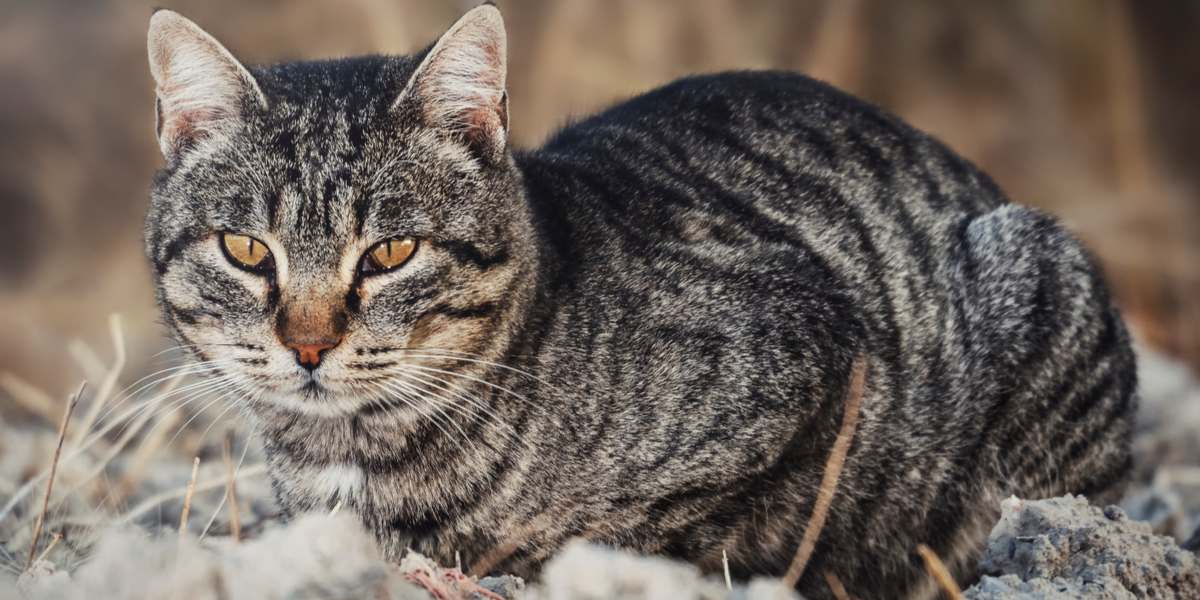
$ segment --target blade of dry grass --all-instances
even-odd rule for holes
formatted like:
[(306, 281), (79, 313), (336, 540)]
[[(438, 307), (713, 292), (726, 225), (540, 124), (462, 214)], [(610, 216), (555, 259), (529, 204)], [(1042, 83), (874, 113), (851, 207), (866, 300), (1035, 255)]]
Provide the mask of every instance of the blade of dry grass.
[(855, 360), (845, 401), (841, 427), (832, 447), (826, 463), (822, 480), (810, 518), (794, 558), (783, 578), (784, 583), (793, 588), (803, 574), (824, 526), (858, 422), (865, 381), (867, 366), (865, 357), (860, 356)]
[(833, 596), (838, 600), (852, 600), (841, 580), (833, 573), (827, 570), (823, 572), (824, 578)]
[(34, 385), (15, 374), (16, 373), (7, 372), (0, 372), (0, 388), (4, 389), (16, 402), (30, 412), (43, 418), (49, 423), (53, 423), (57, 413), (56, 407), (58, 403), (49, 395)]
[(50, 543), (37, 557), (34, 562), (38, 562), (46, 558), (49, 554), (63, 538), (63, 534), (60, 532), (55, 532)]
[(66, 433), (71, 416), (86, 386), (86, 380), (80, 386), (68, 403), (62, 418), (58, 431), (58, 440), (51, 464), (50, 471), (40, 513), (36, 521), (30, 545), (30, 549), (26, 569), (32, 566), (37, 552), (37, 546), (45, 520)]
[(201, 459), (198, 456), (193, 459), (193, 465), (190, 478), (186, 489), (183, 507), (181, 512), (179, 528), (179, 537), (182, 542), (187, 530), (187, 524), (193, 496), (195, 491), (199, 464)]
[(725, 583), (728, 590), (733, 590), (727, 552), (723, 548), (722, 553), (722, 563)]
[(916, 550), (923, 560), (927, 571), (950, 600), (963, 600), (963, 595), (961, 590), (945, 565), (934, 551), (924, 544), (918, 544)]
[(92, 404), (82, 420), (79, 428), (72, 441), (72, 446), (78, 446), (83, 443), (85, 437), (91, 430), (102, 409), (106, 404), (116, 387), (127, 360), (125, 340), (120, 315), (112, 314), (109, 318), (109, 328), (115, 355), (114, 362), (110, 367), (95, 396)]
[(222, 453), (226, 468), (228, 480), (226, 491), (230, 514), (230, 530), (232, 539), (235, 543), (240, 541), (241, 535), (240, 512), (237, 495), (235, 472), (232, 456), (232, 433), (230, 432), (224, 438)]

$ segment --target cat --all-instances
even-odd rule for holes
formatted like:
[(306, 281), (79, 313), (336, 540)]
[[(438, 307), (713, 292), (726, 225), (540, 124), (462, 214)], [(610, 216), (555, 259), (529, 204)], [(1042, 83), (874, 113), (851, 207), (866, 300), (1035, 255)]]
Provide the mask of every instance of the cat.
[(865, 364), (861, 414), (814, 554), (796, 587), (810, 597), (828, 597), (822, 573), (835, 574), (853, 595), (928, 598), (937, 593), (913, 548), (927, 543), (966, 581), (1002, 498), (1082, 494), (1099, 503), (1118, 498), (1131, 465), (1129, 438), (1137, 396), (1130, 339), (1092, 256), (1050, 216), (1011, 203), (988, 177), (936, 141), (880, 110), (812, 79), (784, 72), (734, 72), (685, 78), (566, 126), (534, 151), (509, 145), (505, 29), (499, 10), (489, 3), (470, 10), (433, 45), (408, 57), (372, 56), (247, 68), (209, 34), (178, 14), (162, 9), (151, 16), (148, 47), (156, 94), (156, 134), (166, 163), (154, 179), (145, 237), (165, 323), (247, 416), (264, 447), (274, 491), (287, 514), (341, 507), (358, 515), (392, 560), (411, 547), (444, 563), (494, 561), (493, 570), (533, 577), (570, 537), (684, 560), (716, 572), (725, 551), (734, 577), (783, 574), (805, 530), (846, 402), (853, 364)]

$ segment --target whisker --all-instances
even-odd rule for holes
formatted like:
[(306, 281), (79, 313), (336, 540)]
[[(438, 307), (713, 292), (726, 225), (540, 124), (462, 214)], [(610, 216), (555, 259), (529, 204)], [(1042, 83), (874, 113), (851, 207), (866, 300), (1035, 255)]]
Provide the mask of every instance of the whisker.
[[(512, 372), (529, 378), (537, 382), (557, 390), (555, 385), (525, 370), (500, 363), (476, 357), (458, 356), (451, 354), (442, 355), (436, 354), (407, 354), (406, 352), (405, 356), (415, 358), (446, 359), (489, 366)], [(399, 349), (407, 352), (407, 349)], [(427, 351), (425, 348), (421, 351)]]
[[(453, 435), (449, 430), (442, 426), (439, 416), (444, 418), (458, 430), (463, 439), (473, 444), (466, 432), (455, 422), (439, 411), (435, 412), (435, 406), (422, 396), (419, 389), (407, 382), (394, 380), (380, 383), (400, 395), (400, 399), (423, 415), (428, 417), (449, 439), (454, 439)], [(430, 413), (426, 415), (419, 405), (423, 405), (430, 409)]]
[(237, 394), (244, 393), (242, 386), (236, 381), (229, 381), (228, 384), (210, 392), (211, 393), (219, 393), (220, 395), (212, 400), (205, 404), (198, 410), (186, 421), (178, 427), (174, 435), (167, 441), (166, 446), (170, 446), (186, 428), (209, 408), (218, 403), (224, 401)]
[(505, 393), (516, 399), (521, 401), (532, 407), (536, 407), (536, 405), (523, 396), (503, 386), (498, 385), (477, 377), (461, 373), (419, 365), (405, 364), (403, 368), (408, 368), (466, 379)]
[[(117, 399), (96, 421), (101, 422), (122, 404), (160, 383), (178, 375), (186, 375), (203, 373), (218, 370), (220, 366), (234, 363), (230, 360), (218, 360), (214, 361), (203, 361), (166, 368), (141, 378), (128, 386), (118, 394)], [(146, 380), (161, 376), (149, 381)]]
[(527, 444), (514, 427), (503, 419), (501, 415), (478, 398), (467, 393), (462, 387), (450, 382), (446, 382), (433, 375), (412, 372), (406, 374), (407, 377), (418, 378), (415, 382), (422, 382), (428, 385), (435, 386), (452, 394), (478, 410), (478, 414), (466, 410), (451, 403), (449, 407), (470, 418), (485, 423), (491, 422), (497, 424), (510, 441), (523, 446)]

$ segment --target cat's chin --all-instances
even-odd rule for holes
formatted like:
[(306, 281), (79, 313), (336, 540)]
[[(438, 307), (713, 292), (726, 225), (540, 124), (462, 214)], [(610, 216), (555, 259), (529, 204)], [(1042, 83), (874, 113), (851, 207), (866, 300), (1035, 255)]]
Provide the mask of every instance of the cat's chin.
[(309, 416), (328, 418), (341, 418), (353, 416), (368, 407), (371, 403), (346, 394), (341, 394), (323, 387), (306, 386), (300, 389), (286, 392), (273, 392), (262, 395), (262, 400), (277, 409)]

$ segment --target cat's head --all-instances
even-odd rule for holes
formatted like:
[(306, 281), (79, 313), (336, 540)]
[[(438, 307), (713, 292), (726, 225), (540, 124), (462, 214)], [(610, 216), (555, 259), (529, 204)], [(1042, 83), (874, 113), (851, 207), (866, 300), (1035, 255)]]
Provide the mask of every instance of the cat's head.
[(157, 97), (156, 134), (167, 164), (155, 180), (146, 228), (147, 252), (153, 264), (160, 303), (172, 332), (236, 393), (270, 406), (312, 414), (345, 415), (384, 399), (396, 405), (451, 383), (497, 352), (518, 325), (536, 255), (519, 175), (508, 148), (505, 31), (498, 9), (486, 4), (470, 11), (429, 49), (410, 57), (369, 57), (248, 69), (199, 26), (171, 11), (157, 11), (150, 20), (148, 48)]

